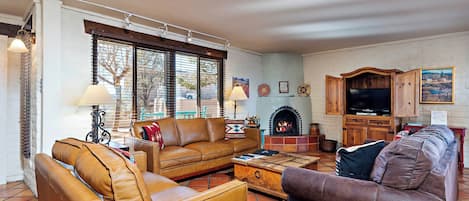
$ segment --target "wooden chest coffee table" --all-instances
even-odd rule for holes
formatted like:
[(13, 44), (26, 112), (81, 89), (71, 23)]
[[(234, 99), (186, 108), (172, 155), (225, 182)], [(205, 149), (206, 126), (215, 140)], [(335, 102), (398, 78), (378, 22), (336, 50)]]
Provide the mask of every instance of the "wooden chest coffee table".
[(281, 177), (283, 170), (287, 167), (296, 167), (317, 170), (317, 168), (319, 157), (306, 156), (292, 153), (281, 153), (271, 156), (265, 156), (261, 158), (256, 158), (248, 160), (244, 160), (233, 157), (232, 161), (234, 164), (234, 176), (239, 180), (247, 182), (249, 188), (256, 190), (285, 199), (287, 199), (287, 194), (284, 193), (281, 186)]

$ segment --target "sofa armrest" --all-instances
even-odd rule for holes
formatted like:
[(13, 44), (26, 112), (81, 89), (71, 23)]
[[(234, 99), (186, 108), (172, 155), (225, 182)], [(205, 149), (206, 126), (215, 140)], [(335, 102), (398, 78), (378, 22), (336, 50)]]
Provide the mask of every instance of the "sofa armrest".
[(142, 151), (135, 151), (133, 154), (135, 162), (138, 168), (143, 172), (147, 171), (147, 156), (146, 152)]
[(316, 201), (326, 201), (349, 200), (372, 201), (377, 200), (378, 192), (378, 185), (374, 182), (348, 178), (346, 177), (341, 177), (306, 169), (287, 167), (282, 174), (282, 188), (288, 195), (291, 200)]
[(125, 137), (125, 143), (129, 146), (133, 146), (134, 150), (137, 151), (142, 151), (146, 153), (146, 162), (147, 170), (156, 174), (160, 174), (160, 160), (159, 153), (160, 149), (158, 143), (133, 137)]
[(186, 199), (188, 201), (199, 201), (203, 200), (218, 201), (232, 201), (247, 200), (247, 192), (248, 190), (247, 183), (239, 181), (240, 180), (234, 180), (229, 182), (215, 187), (207, 190), (193, 197)]
[(258, 148), (259, 150), (261, 141), (260, 138), (260, 129), (258, 128), (246, 128), (244, 129), (246, 137), (248, 138), (256, 141), (258, 146), (257, 148)]

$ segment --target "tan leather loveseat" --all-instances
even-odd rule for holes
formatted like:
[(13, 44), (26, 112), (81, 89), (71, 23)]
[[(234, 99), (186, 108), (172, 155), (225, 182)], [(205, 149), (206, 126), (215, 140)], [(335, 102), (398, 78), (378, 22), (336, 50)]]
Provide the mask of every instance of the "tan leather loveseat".
[[(141, 171), (133, 164), (123, 156), (115, 151), (103, 145), (87, 143), (74, 139), (67, 139), (56, 142), (53, 148), (53, 155), (54, 159), (47, 155), (42, 153), (35, 156), (35, 168), (38, 197), (38, 201), (97, 201), (101, 200), (110, 201), (116, 200), (123, 201), (145, 201), (156, 200), (160, 201), (197, 200), (213, 200), (226, 201), (247, 200), (247, 187), (246, 183), (235, 180), (202, 192), (198, 192), (188, 187), (180, 186), (175, 182), (165, 177), (152, 173)], [(79, 177), (74, 176), (74, 174), (79, 175)]]
[[(176, 180), (212, 171), (232, 165), (231, 160), (234, 156), (252, 152), (259, 148), (260, 144), (260, 138), (259, 129), (253, 128), (245, 128), (246, 138), (242, 139), (233, 139), (225, 140), (225, 120), (222, 118), (208, 118), (184, 119), (164, 118), (164, 119), (140, 121), (136, 121), (132, 123), (132, 138), (126, 139), (126, 143), (130, 142), (136, 151), (143, 151), (147, 153), (148, 172), (150, 171)], [(148, 125), (155, 121), (159, 123), (163, 137), (165, 148), (161, 151), (157, 143), (142, 139), (143, 126)]]

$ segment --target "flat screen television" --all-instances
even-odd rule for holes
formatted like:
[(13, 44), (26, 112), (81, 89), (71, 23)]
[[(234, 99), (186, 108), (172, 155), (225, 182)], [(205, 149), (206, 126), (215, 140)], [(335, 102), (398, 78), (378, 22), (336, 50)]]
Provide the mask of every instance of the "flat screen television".
[(347, 91), (346, 97), (347, 101), (347, 114), (356, 114), (361, 115), (359, 114), (368, 115), (366, 114), (375, 115), (389, 115), (390, 113), (391, 104), (390, 97), (391, 93), (389, 88), (379, 88), (357, 89), (352, 88)]

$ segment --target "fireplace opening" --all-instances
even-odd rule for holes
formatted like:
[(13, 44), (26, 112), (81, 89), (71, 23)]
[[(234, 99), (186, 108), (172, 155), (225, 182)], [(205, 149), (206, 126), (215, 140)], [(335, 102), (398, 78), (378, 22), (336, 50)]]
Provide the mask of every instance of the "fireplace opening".
[(300, 135), (300, 126), (301, 124), (300, 117), (297, 111), (290, 107), (286, 106), (279, 108), (277, 111), (272, 114), (271, 120), (271, 124), (270, 128), (272, 135), (283, 136), (295, 136)]

